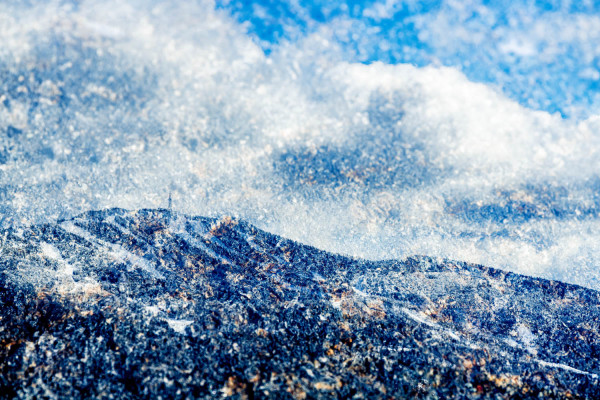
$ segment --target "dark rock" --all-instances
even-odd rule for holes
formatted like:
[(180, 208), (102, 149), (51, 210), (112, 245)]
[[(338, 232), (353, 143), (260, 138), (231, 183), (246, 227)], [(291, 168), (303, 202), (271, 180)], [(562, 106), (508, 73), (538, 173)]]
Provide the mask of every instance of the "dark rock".
[(369, 262), (328, 253), (261, 231), (242, 221), (185, 216), (165, 210), (111, 210), (91, 212), (56, 224), (6, 230), (0, 235), (0, 395), (6, 398), (213, 398), (223, 396), (242, 398), (539, 398), (597, 398), (600, 388), (600, 293), (582, 287), (518, 275), (476, 265), (415, 256), (402, 261)]

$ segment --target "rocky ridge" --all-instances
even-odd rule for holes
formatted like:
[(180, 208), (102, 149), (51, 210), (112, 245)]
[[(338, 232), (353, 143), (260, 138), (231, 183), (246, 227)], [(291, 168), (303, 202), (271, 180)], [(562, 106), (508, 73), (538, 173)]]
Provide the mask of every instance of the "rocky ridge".
[(67, 221), (0, 231), (0, 398), (216, 398), (408, 398), (596, 398), (600, 392), (600, 293), (583, 287), (519, 275), (477, 265), (422, 257), (373, 262), (336, 255), (261, 231), (244, 221), (185, 216), (168, 210), (109, 210), (89, 212)]

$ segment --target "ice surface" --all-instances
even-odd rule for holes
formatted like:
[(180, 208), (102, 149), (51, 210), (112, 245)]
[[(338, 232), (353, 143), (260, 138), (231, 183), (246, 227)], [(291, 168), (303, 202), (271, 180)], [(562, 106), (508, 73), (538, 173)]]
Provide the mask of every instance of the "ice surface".
[(266, 230), (334, 252), (377, 259), (423, 254), (474, 262), (517, 272), (600, 288), (600, 176), (600, 117), (597, 97), (600, 23), (599, 10), (592, 2), (524, 2), (510, 9), (501, 2), (458, 1), (436, 2), (391, 1), (358, 3), (354, 9), (342, 6), (212, 2), (63, 1), (32, 5), (4, 1), (0, 8), (0, 205), (3, 227), (58, 220), (88, 210), (109, 207), (139, 208), (167, 207), (171, 195), (173, 209), (189, 214), (238, 216)]

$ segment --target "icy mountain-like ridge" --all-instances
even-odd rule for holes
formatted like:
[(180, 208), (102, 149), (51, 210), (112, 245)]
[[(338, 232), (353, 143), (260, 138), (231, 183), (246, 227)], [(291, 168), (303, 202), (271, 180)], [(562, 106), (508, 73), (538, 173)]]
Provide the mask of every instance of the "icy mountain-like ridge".
[(303, 398), (393, 398), (437, 396), (445, 398), (573, 397), (594, 398), (600, 388), (600, 293), (574, 285), (523, 276), (472, 264), (422, 257), (373, 262), (339, 256), (264, 232), (238, 219), (192, 217), (166, 210), (110, 210), (89, 212), (60, 222), (5, 230), (0, 235), (0, 391), (4, 397), (211, 398), (217, 396)]
[[(116, 207), (135, 209), (165, 207), (170, 193), (174, 210), (190, 215), (233, 215), (270, 232), (335, 253), (375, 260), (421, 254), (476, 263), (518, 273), (576, 284), (600, 291), (600, 176), (599, 59), (600, 18), (597, 5), (560, 1), (510, 3), (478, 0), (446, 0), (431, 2), (369, 0), (345, 4), (251, 1), (57, 0), (45, 2), (3, 1), (0, 10), (0, 229), (49, 223), (88, 211)], [(257, 32), (263, 24), (293, 28), (285, 15), (300, 18), (305, 26), (263, 47), (265, 36)]]

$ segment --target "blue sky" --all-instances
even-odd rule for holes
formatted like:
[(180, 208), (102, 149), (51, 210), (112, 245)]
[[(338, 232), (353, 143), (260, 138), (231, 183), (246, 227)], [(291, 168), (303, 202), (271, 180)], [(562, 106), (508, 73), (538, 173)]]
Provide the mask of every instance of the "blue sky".
[(457, 67), (472, 81), (489, 83), (526, 107), (553, 113), (558, 112), (564, 117), (583, 118), (598, 113), (600, 81), (600, 41), (600, 1), (522, 1), (516, 2), (487, 0), (473, 1), (354, 1), (334, 3), (328, 1), (296, 2), (253, 0), (255, 1), (218, 1), (217, 6), (225, 9), (246, 26), (249, 32), (267, 54), (275, 50), (282, 42), (299, 40), (325, 26), (330, 26), (335, 41), (342, 46), (349, 61), (368, 63), (379, 61), (392, 64), (408, 63), (420, 66), (433, 64)]

